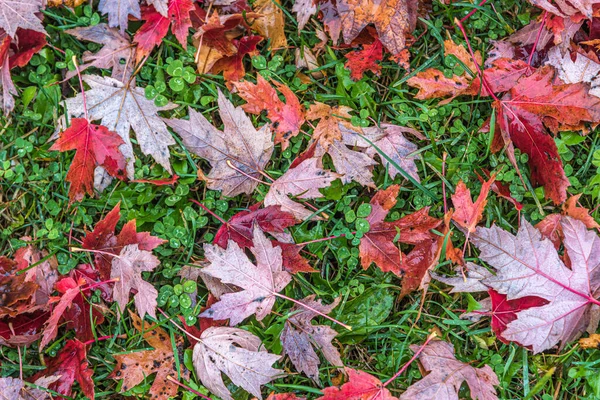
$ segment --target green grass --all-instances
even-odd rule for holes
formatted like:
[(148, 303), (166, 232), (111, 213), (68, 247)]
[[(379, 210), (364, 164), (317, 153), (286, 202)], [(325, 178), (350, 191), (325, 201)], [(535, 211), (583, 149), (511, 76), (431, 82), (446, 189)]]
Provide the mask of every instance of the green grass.
[[(12, 70), (14, 82), (21, 92), (14, 113), (0, 122), (0, 254), (9, 255), (23, 245), (22, 236), (31, 236), (35, 245), (58, 257), (60, 273), (66, 273), (80, 263), (92, 262), (89, 254), (69, 251), (114, 205), (121, 201), (123, 220), (136, 219), (139, 227), (169, 241), (155, 251), (162, 265), (147, 277), (166, 299), (163, 308), (171, 315), (197, 315), (200, 309), (186, 309), (168, 301), (171, 287), (179, 283), (178, 269), (203, 258), (202, 243), (211, 242), (221, 223), (188, 201), (197, 199), (224, 219), (263, 199), (269, 187), (260, 184), (253, 196), (225, 198), (196, 180), (196, 171), (208, 165), (178, 145), (171, 147), (171, 162), (181, 181), (174, 188), (117, 182), (100, 195), (69, 206), (65, 176), (74, 154), (49, 151), (57, 119), (62, 113), (61, 99), (80, 91), (76, 78), (60, 84), (65, 68), (73, 68), (71, 57), (99, 49), (98, 45), (80, 42), (63, 31), (101, 19), (88, 5), (72, 11), (61, 7), (44, 11), (50, 44), (24, 68)], [(499, 377), (498, 393), (502, 399), (600, 399), (600, 361), (598, 350), (582, 350), (572, 343), (562, 350), (535, 355), (516, 345), (503, 345), (491, 332), (488, 318), (475, 323), (459, 319), (462, 310), (473, 308), (478, 298), (467, 294), (449, 294), (445, 286), (433, 280), (424, 300), (420, 291), (398, 300), (400, 280), (373, 267), (365, 271), (359, 266), (357, 240), (349, 233), (356, 230), (352, 215), (373, 196), (373, 191), (354, 183), (342, 186), (337, 180), (314, 205), (330, 217), (325, 221), (302, 223), (290, 229), (297, 243), (345, 233), (347, 237), (307, 245), (310, 262), (320, 273), (296, 275), (284, 294), (299, 299), (314, 293), (328, 303), (339, 295), (343, 300), (331, 315), (355, 328), (351, 333), (340, 328), (336, 342), (348, 367), (362, 369), (386, 381), (412, 356), (409, 345), (422, 343), (433, 328), (454, 345), (459, 359), (475, 366), (490, 365)], [(481, 188), (475, 172), (485, 169), (498, 172), (498, 180), (510, 186), (513, 196), (524, 204), (521, 214), (534, 223), (558, 209), (544, 199), (542, 190), (525, 188), (504, 154), (489, 154), (490, 135), (478, 133), (480, 127), (491, 114), (490, 100), (461, 97), (442, 107), (435, 101), (418, 101), (405, 81), (419, 71), (433, 66), (450, 73), (466, 73), (457, 60), (443, 55), (443, 40), (449, 36), (459, 44), (463, 37), (453, 24), (454, 18), (463, 16), (475, 6), (467, 1), (445, 6), (436, 2), (429, 17), (423, 20), (414, 36), (420, 37), (411, 50), (412, 71), (408, 72), (385, 60), (380, 78), (370, 75), (358, 82), (350, 80), (342, 52), (327, 46), (321, 58), (323, 78), (302, 84), (296, 73), (293, 48), (302, 45), (313, 47), (317, 42), (314, 18), (298, 36), (293, 15), (286, 13), (290, 49), (271, 53), (262, 46), (261, 54), (247, 63), (247, 78), (260, 74), (276, 78), (290, 87), (307, 106), (315, 101), (352, 107), (356, 126), (385, 122), (414, 127), (429, 139), (418, 142), (420, 186), (398, 177), (395, 182), (403, 183), (399, 201), (390, 214), (392, 220), (428, 205), (436, 217), (443, 216), (442, 183), (444, 178), (448, 196), (461, 178), (475, 194)], [(137, 85), (158, 103), (169, 100), (180, 106), (163, 116), (182, 118), (190, 105), (218, 124), (216, 94), (219, 87), (238, 105), (244, 102), (228, 91), (221, 76), (204, 75), (182, 88), (170, 83), (174, 62), (195, 72), (193, 46), (185, 50), (170, 36), (153, 54), (137, 75)], [(106, 379), (115, 364), (112, 355), (148, 348), (127, 317), (116, 321), (117, 307), (113, 304), (104, 324), (95, 327), (97, 336), (111, 335), (115, 338), (92, 345), (88, 357), (93, 367), (98, 399), (119, 398), (120, 382)], [(557, 139), (573, 194), (584, 193), (581, 204), (594, 209), (600, 188), (600, 130), (593, 130), (581, 141), (578, 135), (563, 133)], [(540, 14), (524, 0), (508, 0), (484, 6), (464, 24), (473, 46), (484, 54), (490, 47), (489, 40), (504, 38)], [(241, 326), (259, 336), (270, 351), (280, 353), (279, 333), (293, 304), (278, 299), (273, 312), (261, 322), (249, 318)], [(517, 228), (519, 215), (511, 204), (491, 194), (482, 224), (497, 224), (511, 232)], [(286, 152), (277, 147), (265, 171), (272, 177), (280, 176), (307, 146), (309, 132), (295, 137)], [(313, 399), (320, 392), (313, 382), (301, 374), (293, 373), (268, 385), (264, 393), (293, 391)], [(19, 376), (18, 350), (0, 346), (1, 376)], [(136, 151), (136, 178), (166, 177), (166, 172)], [(43, 368), (35, 346), (23, 349), (23, 371), (26, 377)], [(396, 396), (421, 376), (415, 363), (390, 386)], [(64, 330), (42, 355), (53, 356), (74, 333)], [(327, 387), (338, 372), (324, 361), (320, 369), (322, 381)], [(375, 172), (376, 186), (383, 189), (393, 182), (380, 166)], [(153, 381), (149, 377), (146, 382), (126, 394), (143, 398)], [(183, 333), (160, 315), (161, 325), (173, 336)], [(526, 158), (516, 151), (523, 176), (528, 177)], [(191, 351), (178, 352), (184, 365), (190, 367)], [(205, 303), (207, 292), (199, 282), (198, 305)], [(264, 116), (251, 116), (257, 127), (269, 122)], [(443, 261), (436, 269), (447, 273), (452, 266)], [(251, 398), (240, 389), (233, 394), (236, 399)], [(445, 176), (442, 180), (442, 157), (447, 154)], [(288, 359), (279, 365), (294, 372)], [(198, 380), (192, 377), (188, 385), (198, 389)], [(477, 262), (476, 253), (469, 251), (468, 260)], [(284, 1), (284, 10), (291, 10), (291, 1)], [(187, 392), (182, 398), (191, 399), (196, 396)], [(91, 301), (101, 301), (97, 293)], [(599, 220), (600, 210), (592, 215)], [(125, 333), (129, 339), (116, 338)]]

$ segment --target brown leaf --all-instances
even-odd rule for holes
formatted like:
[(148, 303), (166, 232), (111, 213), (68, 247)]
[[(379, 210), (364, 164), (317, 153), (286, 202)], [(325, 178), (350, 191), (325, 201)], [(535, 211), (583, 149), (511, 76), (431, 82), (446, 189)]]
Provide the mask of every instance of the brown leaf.
[[(305, 308), (295, 305), (290, 312), (292, 316), (286, 320), (280, 338), (284, 353), (287, 354), (295, 368), (305, 374), (319, 385), (319, 369), (320, 361), (315, 349), (319, 349), (327, 360), (335, 367), (344, 367), (338, 350), (331, 343), (337, 334), (335, 330), (325, 325), (312, 325), (311, 320), (319, 315)], [(311, 295), (301, 300), (301, 302), (326, 315), (341, 302), (339, 297), (329, 305), (323, 305), (321, 300), (315, 300), (316, 295)]]
[(579, 343), (582, 349), (599, 349), (600, 347), (600, 334), (595, 333), (586, 338), (580, 338)]
[(256, 19), (252, 25), (252, 28), (256, 30), (259, 34), (267, 39), (270, 39), (270, 48), (275, 49), (283, 48), (287, 47), (287, 41), (284, 30), (285, 24), (285, 17), (279, 0), (258, 0), (253, 4), (253, 8), (256, 13), (261, 15), (261, 17)]
[(312, 139), (318, 141), (325, 150), (327, 150), (330, 144), (335, 140), (341, 140), (342, 136), (339, 126), (340, 123), (350, 129), (353, 128), (348, 120), (352, 117), (349, 113), (352, 109), (345, 106), (340, 106), (332, 107), (323, 103), (316, 102), (311, 105), (306, 115), (306, 119), (310, 121), (316, 120), (320, 120), (313, 132)]
[[(149, 393), (151, 400), (167, 400), (177, 395), (179, 386), (171, 381), (167, 377), (177, 378), (178, 372), (175, 368), (175, 357), (173, 349), (183, 344), (182, 338), (178, 337), (173, 345), (170, 339), (170, 335), (163, 329), (153, 324), (144, 323), (135, 313), (129, 312), (135, 329), (142, 334), (144, 339), (155, 350), (147, 350), (123, 354), (113, 355), (117, 363), (108, 378), (123, 380), (121, 391), (125, 392), (136, 386), (149, 376), (156, 373)], [(185, 368), (182, 372), (183, 379), (187, 379), (189, 373)]]

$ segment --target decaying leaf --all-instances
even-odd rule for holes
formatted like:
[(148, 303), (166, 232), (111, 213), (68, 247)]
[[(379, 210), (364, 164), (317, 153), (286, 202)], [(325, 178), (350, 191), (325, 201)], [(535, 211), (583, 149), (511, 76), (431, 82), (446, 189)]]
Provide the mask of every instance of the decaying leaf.
[[(131, 319), (136, 330), (142, 334), (145, 341), (155, 349), (114, 355), (116, 364), (109, 378), (123, 380), (121, 391), (125, 392), (136, 386), (149, 376), (156, 373), (148, 393), (151, 400), (167, 400), (176, 396), (179, 388), (177, 384), (168, 379), (168, 377), (177, 378), (178, 372), (175, 368), (175, 355), (173, 350), (184, 343), (181, 337), (176, 338), (175, 343), (171, 342), (169, 333), (154, 324), (145, 323), (135, 314), (130, 312)], [(185, 367), (182, 375), (185, 379), (189, 374)]]
[(261, 174), (273, 151), (273, 144), (270, 131), (267, 126), (263, 126), (260, 130), (256, 130), (249, 119), (240, 107), (236, 107), (219, 91), (218, 103), (220, 116), (224, 125), (223, 131), (218, 130), (199, 112), (189, 109), (189, 120), (169, 119), (164, 120), (171, 128), (181, 136), (184, 144), (190, 151), (207, 160), (213, 166), (207, 177), (209, 179), (208, 188), (215, 190), (222, 190), (224, 196), (233, 196), (243, 193), (251, 194), (258, 184)]
[(223, 327), (211, 327), (204, 331), (200, 337), (201, 341), (196, 344), (193, 351), (193, 363), (199, 378), (204, 386), (217, 396), (225, 400), (233, 400), (232, 395), (223, 381), (221, 374), (224, 373), (233, 383), (261, 399), (261, 386), (271, 381), (281, 375), (283, 371), (273, 368), (272, 364), (279, 360), (280, 356), (268, 353), (264, 348), (259, 338), (247, 331), (235, 328)]
[(269, 314), (275, 302), (276, 296), (291, 280), (291, 275), (283, 269), (281, 249), (273, 246), (259, 227), (255, 225), (253, 235), (253, 246), (251, 250), (256, 259), (256, 266), (251, 262), (238, 244), (230, 240), (225, 250), (218, 246), (204, 244), (205, 256), (211, 262), (202, 272), (215, 278), (226, 284), (232, 284), (243, 289), (241, 291), (223, 294), (218, 302), (202, 313), (201, 316), (220, 320), (229, 319), (231, 326), (235, 326), (254, 313), (259, 321)]
[(310, 121), (316, 120), (320, 120), (313, 132), (312, 138), (320, 143), (323, 148), (327, 150), (329, 145), (335, 140), (341, 140), (342, 136), (339, 126), (341, 124), (351, 130), (351, 125), (349, 121), (352, 117), (349, 113), (351, 109), (345, 106), (340, 106), (332, 107), (323, 103), (316, 102), (311, 105), (306, 115), (306, 119)]
[(285, 23), (285, 17), (279, 0), (258, 0), (254, 2), (253, 7), (255, 13), (262, 16), (253, 23), (252, 28), (256, 30), (260, 35), (270, 40), (270, 46), (274, 49), (278, 49), (287, 47), (287, 39), (284, 31)]
[[(331, 342), (338, 333), (332, 328), (325, 325), (313, 325), (310, 321), (319, 314), (297, 305), (291, 310), (292, 316), (286, 320), (280, 339), (284, 350), (297, 370), (302, 372), (319, 384), (319, 369), (320, 361), (315, 349), (320, 350), (329, 363), (337, 367), (344, 367), (339, 352)], [(339, 298), (329, 305), (323, 305), (320, 300), (315, 300), (316, 295), (309, 295), (300, 302), (326, 315), (339, 304)]]
[[(428, 400), (432, 399), (445, 400), (458, 399), (458, 392), (464, 381), (469, 386), (471, 398), (475, 400), (498, 400), (494, 386), (499, 384), (498, 378), (490, 366), (486, 365), (480, 368), (476, 368), (468, 364), (457, 360), (454, 353), (454, 346), (450, 343), (439, 340), (433, 340), (426, 345), (418, 357), (420, 363), (428, 373), (423, 379), (412, 385), (400, 396), (400, 400)], [(419, 350), (420, 346), (411, 344), (410, 349), (415, 352)]]
[(141, 250), (138, 244), (131, 244), (123, 247), (120, 254), (114, 257), (112, 261), (111, 279), (119, 279), (114, 285), (113, 297), (120, 307), (122, 313), (125, 309), (128, 303), (131, 289), (138, 290), (134, 297), (135, 305), (138, 312), (142, 318), (147, 314), (154, 318), (156, 317), (156, 310), (158, 293), (154, 286), (143, 279), (141, 275), (142, 272), (152, 272), (160, 263), (159, 259), (149, 251)]
[(45, 3), (41, 0), (29, 0), (25, 1), (15, 0), (0, 0), (0, 26), (11, 38), (15, 38), (18, 28), (40, 32), (45, 34), (46, 33), (40, 19), (36, 14), (45, 8)]

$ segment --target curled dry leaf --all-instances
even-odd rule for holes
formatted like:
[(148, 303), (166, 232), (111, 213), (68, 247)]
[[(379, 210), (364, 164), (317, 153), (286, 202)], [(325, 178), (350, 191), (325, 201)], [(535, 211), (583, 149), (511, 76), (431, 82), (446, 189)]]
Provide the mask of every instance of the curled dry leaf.
[(200, 340), (195, 346), (193, 352), (193, 363), (199, 378), (204, 386), (217, 396), (225, 400), (233, 400), (231, 393), (223, 381), (221, 374), (224, 373), (231, 381), (235, 385), (240, 387), (261, 399), (261, 386), (282, 375), (283, 371), (273, 368), (272, 364), (279, 360), (280, 356), (268, 353), (264, 348), (259, 338), (248, 332), (237, 328), (221, 327), (210, 327), (202, 333)]
[[(123, 380), (121, 388), (123, 392), (130, 390), (152, 374), (156, 374), (148, 393), (151, 400), (167, 400), (176, 396), (179, 388), (177, 384), (168, 379), (170, 377), (175, 378), (179, 375), (175, 367), (175, 356), (173, 349), (181, 346), (184, 340), (180, 337), (176, 337), (174, 345), (171, 341), (169, 333), (154, 324), (145, 323), (135, 314), (130, 312), (131, 319), (136, 330), (142, 334), (145, 341), (155, 349), (114, 355), (116, 364), (109, 378)], [(189, 371), (184, 369), (181, 374), (184, 379), (188, 379)]]
[(134, 297), (135, 305), (138, 312), (142, 318), (147, 314), (154, 318), (156, 317), (157, 298), (158, 293), (154, 286), (144, 280), (141, 275), (142, 272), (152, 272), (160, 263), (159, 259), (149, 251), (141, 250), (138, 244), (131, 244), (123, 247), (119, 255), (113, 258), (112, 262), (111, 279), (119, 279), (114, 285), (113, 294), (114, 299), (118, 304), (122, 314), (128, 303), (131, 289), (138, 290)]
[[(339, 352), (331, 342), (338, 333), (332, 328), (325, 325), (314, 325), (310, 322), (319, 314), (306, 308), (295, 305), (291, 311), (291, 315), (286, 321), (280, 337), (284, 353), (287, 354), (295, 368), (305, 374), (319, 384), (319, 369), (320, 361), (315, 349), (319, 349), (330, 364), (337, 367), (344, 367)], [(339, 298), (329, 305), (323, 305), (321, 300), (315, 300), (316, 295), (311, 295), (300, 301), (304, 304), (324, 314), (329, 314), (340, 302)]]
[(250, 120), (240, 107), (235, 107), (219, 90), (218, 101), (220, 115), (224, 125), (223, 131), (218, 130), (199, 112), (189, 109), (189, 120), (169, 119), (164, 120), (172, 129), (180, 135), (186, 148), (193, 153), (207, 160), (212, 166), (211, 172), (207, 175), (209, 188), (215, 190), (222, 190), (224, 196), (233, 196), (243, 193), (251, 194), (257, 186), (265, 166), (269, 160), (273, 151), (273, 143), (269, 128), (264, 126), (259, 130), (255, 129)]
[[(428, 400), (432, 399), (443, 400), (457, 399), (460, 388), (464, 381), (469, 386), (471, 398), (475, 400), (498, 400), (494, 386), (498, 385), (499, 381), (492, 368), (486, 365), (481, 368), (473, 367), (456, 359), (453, 344), (439, 340), (433, 340), (424, 347), (418, 357), (420, 363), (428, 373), (423, 379), (412, 385), (400, 396), (400, 400)], [(413, 352), (417, 352), (421, 346), (415, 345), (409, 346)]]
[(315, 158), (309, 158), (300, 163), (297, 167), (291, 168), (283, 175), (273, 182), (264, 200), (265, 206), (272, 206), (279, 205), (283, 211), (290, 213), (300, 220), (306, 219), (312, 216), (316, 212), (308, 210), (305, 206), (290, 199), (288, 195), (295, 196), (299, 199), (310, 199), (324, 197), (317, 189), (329, 187), (331, 182), (342, 176), (329, 170), (323, 170), (319, 165), (319, 161)]
[(219, 320), (230, 319), (230, 326), (235, 326), (254, 313), (259, 321), (269, 314), (275, 302), (277, 293), (284, 289), (291, 280), (291, 275), (283, 269), (281, 249), (272, 245), (257, 224), (253, 233), (253, 246), (251, 250), (256, 259), (256, 265), (252, 264), (242, 249), (234, 242), (230, 240), (225, 250), (217, 246), (204, 244), (205, 255), (210, 263), (207, 267), (202, 269), (203, 273), (215, 278), (226, 284), (232, 284), (243, 289), (240, 291), (221, 295), (219, 301), (203, 312), (201, 316)]

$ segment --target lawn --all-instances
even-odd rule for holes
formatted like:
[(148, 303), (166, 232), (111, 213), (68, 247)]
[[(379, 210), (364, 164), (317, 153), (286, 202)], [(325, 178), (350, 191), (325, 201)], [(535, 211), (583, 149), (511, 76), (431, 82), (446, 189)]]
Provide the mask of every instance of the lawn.
[[(391, 45), (399, 27), (384, 27), (376, 17), (349, 38), (345, 29), (335, 37), (335, 2), (321, 1), (317, 12), (310, 14), (311, 1), (239, 0), (232, 2), (158, 1), (117, 17), (113, 0), (42, 5), (30, 0), (21, 12), (29, 18), (18, 30), (0, 16), (3, 102), (0, 144), (0, 398), (141, 399), (249, 398), (290, 393), (273, 399), (428, 399), (434, 392), (411, 393), (411, 385), (451, 371), (458, 363), (425, 365), (428, 349), (442, 341), (451, 344), (465, 376), (484, 369), (497, 377), (485, 399), (600, 399), (599, 340), (587, 346), (578, 340), (598, 314), (600, 278), (593, 273), (600, 262), (600, 129), (600, 100), (594, 79), (600, 70), (600, 7), (587, 15), (580, 9), (563, 16), (523, 0), (476, 1), (389, 1), (397, 12), (408, 4), (416, 27), (397, 50)], [(531, 224), (533, 246), (514, 251), (515, 258), (535, 259), (542, 271), (521, 280), (521, 292), (502, 286), (492, 277), (476, 280), (481, 290), (461, 291), (459, 285), (473, 282), (478, 266), (499, 278), (517, 279), (483, 244), (494, 241), (509, 254), (512, 243), (485, 237), (501, 230), (515, 234), (519, 246)], [(560, 303), (572, 318), (555, 317), (562, 333), (529, 327), (530, 338), (515, 332), (518, 321), (553, 318), (540, 307)], [(590, 256), (583, 261), (575, 254), (568, 224), (585, 237)], [(357, 370), (379, 379), (361, 396), (352, 384)], [(255, 362), (241, 371), (219, 367), (212, 357), (226, 352), (235, 365)], [(473, 385), (457, 381), (458, 398), (476, 398)], [(348, 4), (367, 10), (366, 2), (337, 1), (338, 10)], [(25, 387), (11, 398), (9, 377)], [(575, 285), (577, 270), (584, 277), (584, 296)], [(575, 70), (577, 54), (588, 59), (585, 69)], [(586, 301), (576, 306), (565, 305), (575, 294)], [(509, 60), (502, 69), (492, 60)], [(164, 18), (158, 7), (169, 5)]]

